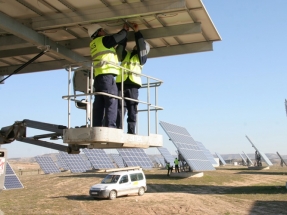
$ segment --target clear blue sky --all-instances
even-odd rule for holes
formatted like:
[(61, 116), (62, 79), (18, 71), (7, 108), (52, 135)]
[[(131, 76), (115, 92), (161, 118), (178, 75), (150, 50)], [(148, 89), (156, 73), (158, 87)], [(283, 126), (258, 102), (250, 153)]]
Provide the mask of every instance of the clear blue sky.
[[(284, 105), (284, 101), (287, 96), (287, 65), (286, 55), (287, 45), (286, 41), (287, 35), (287, 4), (286, 0), (269, 1), (265, 0), (244, 0), (240, 1), (230, 0), (202, 0), (223, 41), (214, 43), (214, 51), (194, 54), (149, 59), (142, 73), (164, 80), (164, 84), (159, 89), (159, 105), (164, 107), (164, 111), (159, 112), (159, 120), (185, 127), (196, 141), (201, 141), (212, 153), (217, 152), (221, 154), (246, 152), (247, 153), (255, 153), (245, 136), (246, 134), (262, 152), (287, 154), (287, 120)], [(4, 85), (0, 85), (1, 100), (0, 111), (0, 127), (8, 126), (19, 120), (28, 119), (57, 124), (67, 124), (67, 101), (62, 100), (62, 96), (67, 94), (67, 73), (63, 70), (21, 75), (15, 75), (8, 79)], [(19, 142), (14, 143), (1, 147), (9, 149), (9, 157), (28, 157), (56, 151)], [(72, 126), (84, 124), (84, 111), (72, 109)], [(174, 153), (174, 146), (168, 139), (161, 127), (158, 132), (164, 135), (164, 146)], [(41, 133), (35, 130), (29, 129), (28, 136)]]

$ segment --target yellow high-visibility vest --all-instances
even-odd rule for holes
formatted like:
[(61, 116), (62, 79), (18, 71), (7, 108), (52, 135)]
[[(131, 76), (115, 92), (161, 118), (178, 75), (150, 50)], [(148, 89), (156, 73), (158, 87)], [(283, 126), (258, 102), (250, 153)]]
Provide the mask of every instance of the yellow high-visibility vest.
[[(93, 61), (94, 73), (95, 77), (102, 74), (109, 74), (118, 75), (119, 73), (119, 69), (116, 65), (118, 65), (118, 59), (115, 48), (109, 48), (109, 49), (104, 46), (102, 42), (103, 37), (96, 37), (90, 44), (90, 48), (91, 56)], [(114, 64), (114, 65), (113, 65), (107, 62), (110, 62)]]
[[(138, 85), (142, 86), (141, 77), (140, 75), (136, 75), (139, 74), (141, 74), (143, 66), (141, 64), (140, 66), (140, 61), (138, 55), (134, 55), (130, 60), (131, 52), (127, 52), (127, 54), (123, 61), (122, 60), (121, 66), (128, 69), (132, 70), (134, 72), (138, 73), (136, 74), (130, 72), (127, 70), (122, 71), (124, 72), (123, 81), (125, 81), (128, 76), (130, 80), (134, 83)], [(122, 72), (120, 70), (120, 74), (117, 76), (116, 81), (117, 83), (121, 83), (122, 76)]]

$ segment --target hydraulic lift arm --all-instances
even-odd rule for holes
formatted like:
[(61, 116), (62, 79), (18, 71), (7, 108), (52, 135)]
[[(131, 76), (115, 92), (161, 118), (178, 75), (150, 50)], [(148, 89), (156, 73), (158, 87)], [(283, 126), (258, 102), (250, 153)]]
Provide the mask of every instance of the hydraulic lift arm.
[[(39, 146), (49, 148), (56, 150), (63, 151), (70, 153), (75, 154), (79, 153), (79, 146), (75, 146), (71, 144), (67, 146), (41, 140), (41, 139), (48, 138), (51, 140), (63, 139), (63, 130), (67, 128), (66, 126), (46, 123), (25, 119), (22, 121), (16, 121), (13, 125), (1, 128), (0, 133), (0, 144), (8, 144), (16, 140), (19, 141)], [(40, 135), (36, 135), (32, 137), (26, 137), (27, 131), (27, 127), (48, 131), (53, 133), (49, 133)]]

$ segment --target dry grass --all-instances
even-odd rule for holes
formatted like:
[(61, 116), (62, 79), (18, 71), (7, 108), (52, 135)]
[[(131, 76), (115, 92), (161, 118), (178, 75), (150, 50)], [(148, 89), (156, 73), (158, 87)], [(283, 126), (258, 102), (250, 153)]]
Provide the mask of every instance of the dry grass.
[(287, 189), (286, 191), (287, 173), (286, 168), (274, 167), (269, 170), (257, 171), (244, 168), (220, 168), (216, 171), (210, 172), (205, 172), (203, 178), (172, 178), (166, 176), (166, 170), (156, 170), (146, 171), (148, 187), (148, 192), (143, 196), (132, 195), (127, 197), (120, 197), (113, 201), (107, 200), (95, 200), (88, 196), (88, 192), (91, 185), (99, 182), (105, 175), (98, 173), (85, 173), (81, 174), (65, 173), (46, 175), (20, 175), (20, 179), (26, 188), (16, 190), (2, 191), (0, 195), (0, 209), (6, 214), (101, 214), (135, 214), (139, 215), (146, 214), (245, 214), (287, 214)]

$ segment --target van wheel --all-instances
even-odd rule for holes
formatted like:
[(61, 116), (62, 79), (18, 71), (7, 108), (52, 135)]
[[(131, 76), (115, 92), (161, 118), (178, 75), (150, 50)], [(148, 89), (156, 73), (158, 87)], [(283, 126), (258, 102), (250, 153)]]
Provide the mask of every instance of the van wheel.
[(115, 190), (111, 190), (113, 191), (110, 191), (109, 195), (109, 199), (112, 200), (116, 198), (117, 196), (117, 194)]
[(144, 187), (140, 187), (142, 188), (139, 188), (138, 195), (140, 196), (144, 195), (145, 191)]

